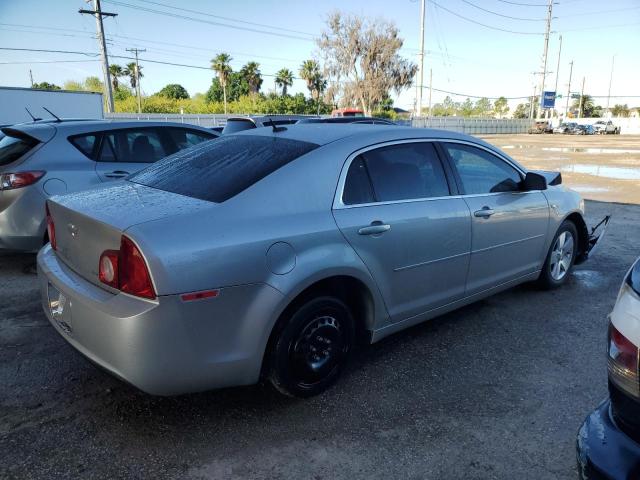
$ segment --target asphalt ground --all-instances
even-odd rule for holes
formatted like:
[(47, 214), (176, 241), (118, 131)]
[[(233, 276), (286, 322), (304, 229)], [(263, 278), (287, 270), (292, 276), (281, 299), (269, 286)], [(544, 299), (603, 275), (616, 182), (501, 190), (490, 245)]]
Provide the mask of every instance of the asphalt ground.
[(575, 436), (584, 417), (606, 396), (606, 368), (605, 345), (607, 318), (626, 270), (640, 253), (640, 206), (586, 201), (587, 219), (592, 224), (608, 213), (614, 216), (598, 252), (585, 264), (576, 268), (564, 288), (545, 292), (528, 283), (359, 349), (338, 384), (321, 396), (306, 400), (286, 399), (264, 385), (167, 398), (149, 396), (117, 380), (86, 361), (52, 329), (41, 310), (32, 255), (0, 256), (0, 478), (229, 478), (351, 479), (355, 478), (576, 479)]

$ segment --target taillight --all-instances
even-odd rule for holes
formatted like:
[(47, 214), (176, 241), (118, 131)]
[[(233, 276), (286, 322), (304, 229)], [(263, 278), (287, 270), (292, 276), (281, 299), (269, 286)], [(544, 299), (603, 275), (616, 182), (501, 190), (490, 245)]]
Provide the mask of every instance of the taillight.
[(99, 280), (103, 283), (124, 292), (132, 295), (150, 299), (155, 299), (156, 295), (146, 263), (140, 251), (130, 238), (123, 235), (121, 238), (120, 250), (108, 250), (102, 253), (99, 264)]
[(0, 190), (8, 190), (20, 188), (28, 186), (38, 181), (47, 172), (41, 171), (25, 171), (27, 172), (7, 173), (0, 174)]
[(622, 390), (636, 398), (640, 398), (640, 387), (638, 371), (638, 347), (628, 339), (610, 322), (609, 326), (608, 345), (608, 372), (610, 381)]
[(55, 225), (49, 210), (48, 204), (45, 204), (46, 214), (47, 230), (49, 241), (53, 250), (56, 250), (57, 248), (55, 229)]

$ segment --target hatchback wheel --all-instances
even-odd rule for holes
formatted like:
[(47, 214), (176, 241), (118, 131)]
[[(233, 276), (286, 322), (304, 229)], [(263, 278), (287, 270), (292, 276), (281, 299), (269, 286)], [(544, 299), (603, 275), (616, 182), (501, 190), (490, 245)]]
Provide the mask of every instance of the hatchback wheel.
[(554, 288), (558, 287), (566, 282), (576, 256), (578, 239), (576, 227), (571, 221), (565, 221), (561, 225), (556, 234), (550, 248), (538, 282), (545, 288)]
[(350, 311), (344, 303), (334, 297), (316, 297), (299, 306), (281, 323), (271, 348), (269, 362), (269, 379), (276, 389), (287, 395), (297, 397), (308, 397), (321, 393), (334, 383), (339, 376), (346, 362), (353, 344), (354, 332), (354, 324)]

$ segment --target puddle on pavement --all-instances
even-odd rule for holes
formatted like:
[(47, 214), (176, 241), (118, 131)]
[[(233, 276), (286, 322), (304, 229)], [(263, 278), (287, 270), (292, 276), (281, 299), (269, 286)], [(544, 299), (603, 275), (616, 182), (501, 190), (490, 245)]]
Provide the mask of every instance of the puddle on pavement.
[(579, 164), (569, 165), (561, 167), (563, 172), (584, 174), (615, 179), (626, 180), (640, 180), (640, 168), (634, 168), (616, 167), (595, 165)]
[(593, 289), (597, 289), (607, 285), (608, 281), (604, 275), (599, 272), (591, 270), (574, 270), (573, 275), (577, 280), (587, 288)]

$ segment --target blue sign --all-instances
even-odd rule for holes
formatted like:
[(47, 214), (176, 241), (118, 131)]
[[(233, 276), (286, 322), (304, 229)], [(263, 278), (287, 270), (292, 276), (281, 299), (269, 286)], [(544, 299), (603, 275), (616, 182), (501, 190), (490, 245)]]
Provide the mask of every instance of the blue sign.
[(556, 92), (554, 91), (544, 91), (543, 93), (542, 104), (542, 108), (554, 108), (555, 106)]

